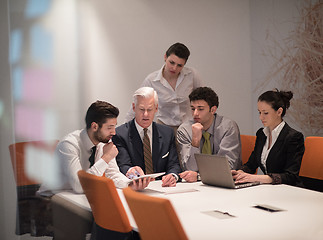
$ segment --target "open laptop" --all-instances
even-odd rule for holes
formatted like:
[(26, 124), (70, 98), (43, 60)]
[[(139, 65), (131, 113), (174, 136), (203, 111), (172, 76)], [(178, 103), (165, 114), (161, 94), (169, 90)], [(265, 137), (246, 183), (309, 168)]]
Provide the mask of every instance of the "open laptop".
[(253, 186), (261, 184), (258, 182), (252, 182), (239, 184), (235, 184), (232, 176), (230, 167), (227, 158), (223, 156), (204, 154), (195, 153), (195, 157), (200, 174), (201, 180), (204, 184), (222, 187), (235, 189)]

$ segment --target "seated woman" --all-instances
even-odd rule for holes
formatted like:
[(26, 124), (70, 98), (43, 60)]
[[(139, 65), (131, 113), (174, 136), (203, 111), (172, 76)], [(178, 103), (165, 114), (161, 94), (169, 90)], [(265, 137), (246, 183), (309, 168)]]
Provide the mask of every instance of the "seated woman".
[[(265, 127), (258, 130), (256, 134), (257, 137), (254, 150), (250, 156), (248, 162), (241, 167), (238, 171), (232, 170), (233, 177), (236, 183), (253, 182), (258, 181), (261, 183), (282, 184), (286, 184), (298, 186), (303, 186), (298, 176), (304, 151), (304, 139), (303, 134), (290, 127), (283, 119), (286, 112), (290, 105), (290, 101), (293, 97), (293, 93), (289, 91), (288, 92), (275, 90), (277, 91), (268, 91), (260, 95), (258, 99), (258, 107), (259, 117)], [(264, 175), (254, 175), (258, 167), (263, 171)]]

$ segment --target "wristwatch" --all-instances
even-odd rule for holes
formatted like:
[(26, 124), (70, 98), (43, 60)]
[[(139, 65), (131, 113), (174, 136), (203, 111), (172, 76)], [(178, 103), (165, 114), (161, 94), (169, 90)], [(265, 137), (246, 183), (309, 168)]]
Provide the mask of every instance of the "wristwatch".
[(197, 181), (201, 181), (201, 178), (199, 172), (197, 172)]

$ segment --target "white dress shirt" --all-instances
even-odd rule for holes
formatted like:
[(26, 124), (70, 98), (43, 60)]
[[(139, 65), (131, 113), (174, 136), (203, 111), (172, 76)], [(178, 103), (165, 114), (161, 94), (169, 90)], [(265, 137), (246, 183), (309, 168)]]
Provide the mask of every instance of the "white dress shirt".
[[(94, 145), (88, 135), (86, 129), (82, 130), (77, 130), (64, 137), (58, 144), (56, 150), (57, 157), (61, 161), (62, 173), (62, 186), (54, 191), (53, 192), (64, 190), (72, 190), (77, 193), (82, 193), (83, 191), (82, 187), (78, 178), (77, 172), (82, 169), (89, 173), (99, 176), (105, 175), (113, 180), (117, 188), (123, 188), (128, 186), (127, 177), (121, 173), (115, 159), (112, 159), (108, 164), (102, 159), (104, 143), (99, 143), (97, 147), (94, 166), (90, 167), (89, 158), (91, 154), (91, 149)], [(43, 192), (54, 189), (48, 189), (46, 186), (42, 185), (39, 191), (40, 195)]]
[[(195, 69), (187, 67), (184, 67), (180, 73), (177, 80), (175, 91), (163, 76), (162, 74), (164, 66), (159, 70), (154, 72), (148, 75), (140, 87), (152, 87), (157, 92), (158, 96), (158, 111), (156, 115), (156, 119), (160, 121), (169, 126), (178, 126), (191, 118), (191, 111), (190, 107), (189, 94), (195, 89), (204, 85)], [(131, 108), (126, 115), (125, 122), (131, 121), (134, 117), (134, 113), (131, 106)]]
[[(135, 119), (135, 125), (140, 136), (143, 143), (144, 134), (144, 130), (136, 121)], [(149, 138), (150, 142), (151, 153), (152, 151), (152, 123), (147, 129), (147, 134)]]
[(264, 145), (261, 157), (261, 162), (265, 169), (267, 170), (266, 167), (266, 161), (269, 153), (276, 141), (279, 135), (285, 124), (285, 123), (283, 120), (278, 126), (276, 126), (275, 130), (274, 128), (271, 134), (271, 145), (268, 149), (269, 143), (269, 137), (270, 131), (268, 127), (265, 127), (263, 130), (263, 131), (267, 138), (266, 141), (265, 145)]

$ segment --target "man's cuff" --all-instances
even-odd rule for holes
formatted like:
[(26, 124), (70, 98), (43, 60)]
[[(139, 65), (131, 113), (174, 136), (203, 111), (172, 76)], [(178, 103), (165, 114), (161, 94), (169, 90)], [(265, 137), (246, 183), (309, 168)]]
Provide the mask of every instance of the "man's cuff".
[(179, 179), (178, 175), (174, 173), (170, 173), (175, 177), (176, 181), (176, 183)]

